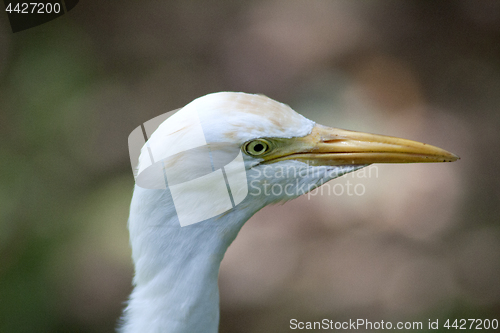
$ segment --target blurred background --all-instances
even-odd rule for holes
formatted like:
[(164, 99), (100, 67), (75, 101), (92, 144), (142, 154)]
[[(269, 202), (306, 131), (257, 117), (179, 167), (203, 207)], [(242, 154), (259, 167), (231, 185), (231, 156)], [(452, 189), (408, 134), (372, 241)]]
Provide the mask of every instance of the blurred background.
[(0, 332), (113, 332), (131, 287), (132, 267), (126, 224), (134, 181), (128, 155), (127, 136), (136, 126), (153, 117), (182, 106), (207, 93), (226, 90), (261, 93), (285, 103), (307, 117), (325, 125), (403, 137), (432, 144), (458, 154), (462, 159), (452, 164), (378, 165), (371, 173), (359, 171), (332, 182), (363, 186), (363, 195), (320, 193), (261, 210), (245, 225), (223, 261), (220, 276), (221, 302), (221, 332), (289, 332), (289, 320), (310, 321), (326, 318), (338, 321), (361, 318), (373, 321), (423, 321), (453, 318), (500, 318), (500, 0), (407, 1), (309, 1), (98, 1), (84, 0), (64, 17), (13, 35), (4, 12), (0, 17)]

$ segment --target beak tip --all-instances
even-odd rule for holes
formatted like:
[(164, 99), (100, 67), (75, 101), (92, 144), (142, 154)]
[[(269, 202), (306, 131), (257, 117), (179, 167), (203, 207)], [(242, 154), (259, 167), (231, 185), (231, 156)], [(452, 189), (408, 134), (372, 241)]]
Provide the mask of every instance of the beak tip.
[(458, 155), (451, 153), (449, 153), (445, 160), (442, 161), (445, 162), (454, 162), (461, 159)]

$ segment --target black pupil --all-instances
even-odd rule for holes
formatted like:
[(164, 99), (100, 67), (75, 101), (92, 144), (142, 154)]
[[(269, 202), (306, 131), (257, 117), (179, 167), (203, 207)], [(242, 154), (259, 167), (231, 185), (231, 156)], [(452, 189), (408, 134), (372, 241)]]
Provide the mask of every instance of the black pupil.
[(260, 152), (264, 150), (264, 146), (260, 143), (259, 143), (254, 146), (254, 150), (257, 152)]

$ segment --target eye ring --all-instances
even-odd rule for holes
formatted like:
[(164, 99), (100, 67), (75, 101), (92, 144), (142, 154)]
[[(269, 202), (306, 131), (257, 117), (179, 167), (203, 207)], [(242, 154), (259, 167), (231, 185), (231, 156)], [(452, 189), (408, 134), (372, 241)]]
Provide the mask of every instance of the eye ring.
[(266, 153), (270, 150), (270, 144), (267, 140), (263, 139), (257, 139), (247, 142), (243, 147), (243, 149), (245, 153), (251, 156), (260, 156)]

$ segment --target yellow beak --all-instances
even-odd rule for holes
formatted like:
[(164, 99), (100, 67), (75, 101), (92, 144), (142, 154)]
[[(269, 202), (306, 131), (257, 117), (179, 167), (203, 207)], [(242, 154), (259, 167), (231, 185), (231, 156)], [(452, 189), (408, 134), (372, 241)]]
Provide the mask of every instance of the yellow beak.
[(409, 163), (432, 162), (455, 162), (459, 157), (443, 149), (423, 143), (400, 138), (352, 131), (316, 125), (310, 134), (302, 138), (284, 139), (288, 142), (281, 142), (276, 150), (264, 158), (265, 162), (271, 163), (286, 160), (299, 160), (314, 165), (362, 165), (376, 163)]

